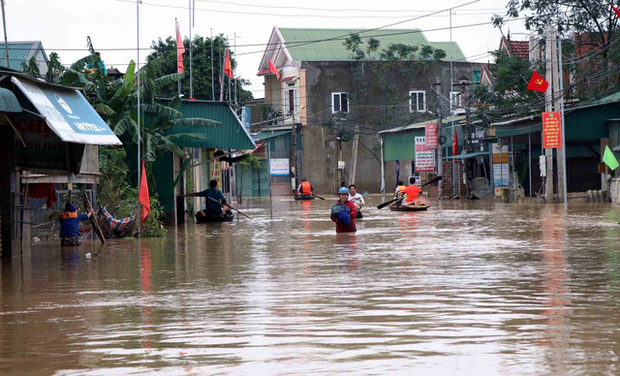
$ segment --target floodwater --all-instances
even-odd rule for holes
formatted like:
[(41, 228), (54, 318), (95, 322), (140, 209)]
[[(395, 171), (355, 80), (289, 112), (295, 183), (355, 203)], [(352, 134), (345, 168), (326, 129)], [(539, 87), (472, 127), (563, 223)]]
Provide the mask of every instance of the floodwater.
[[(271, 220), (267, 200), (237, 207), (255, 219), (240, 218), (231, 223), (170, 228), (167, 239), (112, 240), (104, 247), (93, 242), (79, 249), (60, 249), (55, 243), (37, 242), (29, 258), (2, 261), (0, 285), (0, 374), (33, 375), (344, 375), (616, 375), (620, 373), (620, 210), (609, 205), (521, 206), (479, 201), (455, 201), (436, 203), (426, 212), (408, 213), (368, 208), (356, 234), (337, 234), (328, 216), (332, 201), (296, 202), (282, 199), (275, 201)], [(376, 206), (382, 199), (371, 196), (369, 206)]]

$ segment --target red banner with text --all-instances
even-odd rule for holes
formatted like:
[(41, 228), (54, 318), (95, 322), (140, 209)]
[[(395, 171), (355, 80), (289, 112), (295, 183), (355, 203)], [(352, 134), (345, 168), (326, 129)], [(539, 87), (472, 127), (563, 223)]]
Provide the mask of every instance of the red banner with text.
[(543, 148), (547, 149), (554, 148), (562, 148), (562, 140), (561, 135), (562, 131), (561, 116), (561, 112), (543, 112), (542, 117)]

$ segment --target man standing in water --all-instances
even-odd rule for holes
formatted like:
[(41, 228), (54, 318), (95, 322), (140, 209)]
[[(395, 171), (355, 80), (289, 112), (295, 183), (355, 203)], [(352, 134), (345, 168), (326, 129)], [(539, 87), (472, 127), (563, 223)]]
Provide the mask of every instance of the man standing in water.
[(349, 200), (349, 190), (345, 187), (341, 187), (338, 192), (339, 200), (332, 209), (331, 220), (336, 223), (336, 233), (345, 232), (356, 232), (355, 219), (357, 213), (357, 209), (354, 203)]
[(78, 214), (75, 207), (68, 202), (65, 206), (65, 212), (59, 216), (60, 230), (61, 246), (80, 246), (81, 244), (79, 222), (88, 219), (93, 213), (93, 209), (90, 207), (88, 214)]
[(364, 201), (363, 196), (356, 192), (356, 187), (353, 183), (349, 187), (349, 201), (353, 202), (357, 209), (357, 215), (355, 218), (359, 219), (363, 218), (363, 216), (361, 210), (365, 205)]
[[(203, 191), (184, 195), (182, 197), (206, 197), (206, 210), (201, 210), (196, 214), (203, 216), (215, 215), (219, 215), (224, 216), (227, 211), (226, 207), (228, 207), (226, 199), (221, 191), (217, 189), (217, 180), (211, 180), (209, 183), (210, 188)], [(214, 200), (208, 199), (210, 198)]]

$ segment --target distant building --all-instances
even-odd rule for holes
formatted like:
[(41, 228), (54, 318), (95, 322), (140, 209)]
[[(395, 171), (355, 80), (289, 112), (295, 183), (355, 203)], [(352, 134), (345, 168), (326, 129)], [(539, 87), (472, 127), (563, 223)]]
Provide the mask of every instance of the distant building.
[(23, 71), (22, 67), (22, 63), (27, 63), (34, 57), (36, 60), (42, 77), (43, 76), (47, 75), (49, 59), (44, 49), (41, 41), (14, 41), (8, 43), (9, 64), (7, 64), (6, 59), (5, 48), (6, 44), (3, 42), (0, 43), (0, 65), (4, 66), (16, 71)]

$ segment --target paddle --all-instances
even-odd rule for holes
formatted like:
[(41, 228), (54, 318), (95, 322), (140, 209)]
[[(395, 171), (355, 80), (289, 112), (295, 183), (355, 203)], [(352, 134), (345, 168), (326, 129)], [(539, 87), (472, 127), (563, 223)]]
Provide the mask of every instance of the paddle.
[(321, 199), (322, 200), (326, 200), (324, 198), (315, 194), (314, 196), (317, 198)]
[(213, 201), (218, 203), (219, 204), (223, 207), (225, 205), (229, 207), (230, 209), (234, 210), (240, 214), (243, 215), (249, 219), (252, 220), (254, 219), (250, 217), (244, 213), (235, 208), (228, 204), (223, 204), (219, 201), (210, 197), (207, 196), (207, 198)]
[[(93, 226), (93, 230), (100, 240), (102, 244), (106, 244), (105, 238), (101, 229), (99, 225), (98, 220), (95, 213), (94, 210), (89, 219), (90, 219), (91, 223)], [(84, 201), (85, 208), (88, 210), (93, 209), (90, 201), (86, 193), (84, 188), (82, 188), (82, 190)]]
[[(401, 199), (402, 198), (396, 198), (389, 201), (382, 203), (377, 206), (377, 209), (381, 209), (394, 202)], [(426, 183), (421, 186), (422, 187), (439, 181), (442, 180), (442, 176), (438, 176)]]

